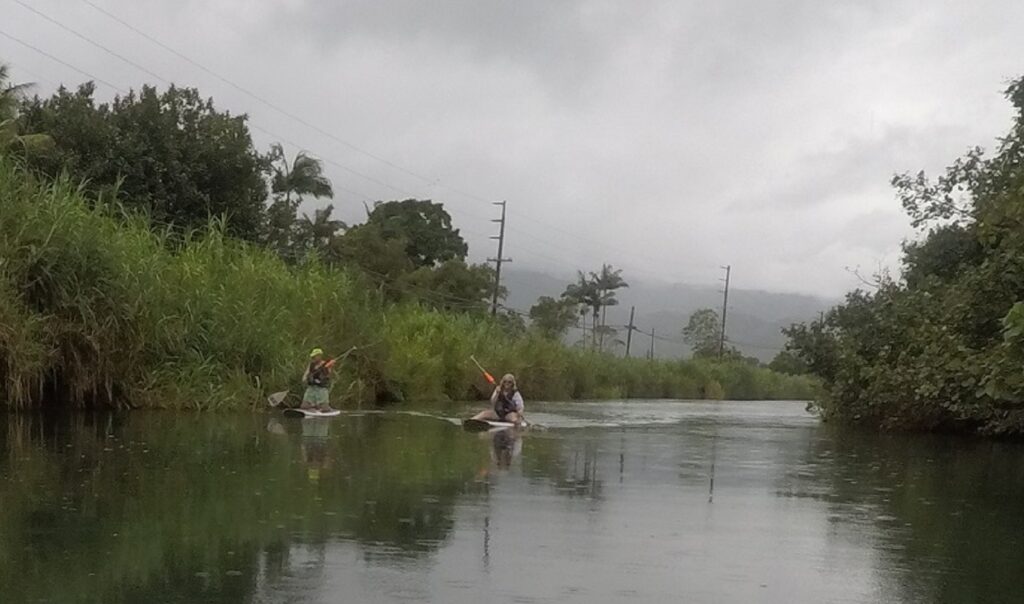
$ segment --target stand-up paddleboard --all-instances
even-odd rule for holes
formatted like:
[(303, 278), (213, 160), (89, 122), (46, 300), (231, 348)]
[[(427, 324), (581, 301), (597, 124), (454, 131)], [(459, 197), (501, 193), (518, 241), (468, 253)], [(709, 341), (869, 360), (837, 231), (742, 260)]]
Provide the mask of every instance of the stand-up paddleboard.
[(328, 418), (340, 415), (340, 410), (334, 410), (323, 412), (316, 410), (310, 410), (298, 408), (288, 408), (283, 411), (283, 415), (287, 417), (306, 418)]
[(529, 425), (525, 422), (518, 424), (506, 421), (475, 419), (466, 419), (462, 421), (463, 428), (467, 431), (479, 432), (483, 431), (500, 430), (514, 428), (524, 428)]

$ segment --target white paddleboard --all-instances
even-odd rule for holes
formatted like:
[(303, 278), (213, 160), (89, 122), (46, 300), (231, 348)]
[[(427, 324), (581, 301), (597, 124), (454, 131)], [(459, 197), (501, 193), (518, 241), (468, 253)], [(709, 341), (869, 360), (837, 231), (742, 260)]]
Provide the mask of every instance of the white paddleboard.
[(528, 424), (525, 423), (517, 424), (510, 422), (494, 420), (466, 419), (462, 422), (463, 427), (468, 431), (482, 431), (497, 430), (513, 428), (525, 428)]
[(298, 408), (290, 408), (284, 410), (282, 414), (287, 417), (314, 418), (325, 418), (334, 417), (340, 415), (340, 410), (334, 410), (323, 412), (316, 410), (309, 410)]

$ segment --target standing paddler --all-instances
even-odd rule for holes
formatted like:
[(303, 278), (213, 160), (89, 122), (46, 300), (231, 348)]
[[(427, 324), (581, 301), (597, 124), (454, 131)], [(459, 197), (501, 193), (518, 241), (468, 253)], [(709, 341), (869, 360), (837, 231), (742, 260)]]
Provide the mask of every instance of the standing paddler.
[(303, 397), (301, 408), (307, 410), (316, 410), (322, 412), (332, 411), (329, 402), (329, 390), (333, 361), (325, 361), (323, 349), (315, 348), (310, 352), (310, 361), (303, 376), (306, 387)]

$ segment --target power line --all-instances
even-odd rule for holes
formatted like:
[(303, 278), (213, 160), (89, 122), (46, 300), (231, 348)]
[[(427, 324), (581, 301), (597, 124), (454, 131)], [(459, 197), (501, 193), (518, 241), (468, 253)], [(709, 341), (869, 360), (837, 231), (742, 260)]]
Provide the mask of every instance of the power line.
[[(98, 6), (87, 0), (82, 0), (83, 2), (146, 38), (204, 70), (221, 79), (256, 99), (309, 127), (319, 129), (296, 116), (262, 99), (253, 93), (241, 88), (195, 61), (154, 39)], [(125, 57), (38, 10), (25, 4), (22, 0), (12, 0), (41, 17), (133, 67), (171, 86), (170, 81), (142, 65)], [(327, 163), (358, 177), (401, 194), (414, 198), (419, 198), (417, 194), (373, 177), (354, 169), (327, 156), (317, 154)], [(304, 147), (249, 120), (250, 127), (280, 141), (299, 149)], [(352, 146), (327, 132), (320, 130), (323, 134), (350, 146)], [(352, 194), (369, 197), (354, 191), (348, 190)], [(369, 154), (376, 159), (390, 163), (385, 160)], [(338, 186), (342, 191), (344, 187)]]
[[(437, 181), (415, 173), (347, 142), (294, 114), (268, 101), (158, 40), (89, 0), (81, 1), (118, 23), (146, 39), (280, 113), (324, 135), (365, 155), (432, 184), (440, 185)], [(28, 5), (22, 0), (13, 0), (35, 14), (146, 74), (166, 83), (170, 81), (142, 65), (124, 56), (38, 10)], [(414, 193), (354, 169), (323, 154), (319, 154), (326, 163), (374, 184), (411, 197), (420, 197)], [(550, 226), (527, 216), (522, 217), (544, 229), (572, 237), (580, 241), (589, 242), (603, 249), (618, 249), (628, 254), (632, 253), (610, 245), (606, 242), (599, 242), (559, 228)], [(299, 149), (304, 147), (250, 121), (250, 127)], [(573, 251), (519, 229), (514, 230), (551, 248)], [(81, 70), (74, 68), (78, 72), (124, 93), (122, 88), (112, 85)], [(661, 279), (663, 275), (632, 267), (630, 271)], [(578, 270), (562, 260), (534, 253), (538, 257)], [(441, 185), (454, 192), (483, 201), (481, 197), (460, 191), (446, 185)], [(460, 210), (462, 214), (485, 220), (485, 218)], [(47, 55), (65, 65), (70, 65), (52, 56)], [(357, 196), (363, 194), (353, 191), (349, 191)], [(44, 51), (31, 47), (39, 52)]]
[(27, 10), (50, 22), (95, 47), (100, 49), (109, 54), (116, 57), (166, 84), (170, 84), (170, 82), (143, 66), (125, 57), (55, 19), (31, 6), (22, 0), (11, 0)]
[[(439, 184), (436, 179), (429, 178), (381, 157), (337, 136), (278, 105), (271, 102), (184, 54), (89, 0), (81, 0), (87, 5), (104, 15), (181, 59), (189, 63), (271, 109), (305, 126), (354, 151), (404, 173), (408, 175), (432, 184)], [(20, 4), (22, 0), (14, 0)]]
[[(356, 152), (429, 184), (438, 186), (468, 198), (486, 203), (490, 201), (483, 197), (445, 184), (434, 178), (427, 177), (349, 142), (270, 101), (172, 47), (90, 0), (80, 0), (85, 4), (110, 19), (179, 58), (198, 68), (265, 106)], [(568, 236), (580, 241), (588, 241), (594, 245), (630, 254), (635, 254), (605, 243), (583, 237), (578, 234), (545, 223), (527, 216), (522, 216), (526, 220), (532, 222), (541, 228)], [(405, 194), (412, 194), (375, 179), (369, 179), (378, 184)], [(348, 172), (352, 169), (332, 162), (328, 162)], [(370, 178), (360, 173), (352, 172), (360, 177)], [(481, 221), (486, 219), (477, 216)], [(23, 0), (15, 0), (21, 4)]]
[(0, 34), (7, 38), (32, 50), (92, 80), (100, 83), (110, 88), (123, 93), (128, 92), (123, 89), (91, 74), (39, 48), (0, 29)]
[[(471, 300), (450, 295), (445, 293), (414, 286), (410, 284), (395, 284), (386, 282), (387, 276), (361, 268), (359, 269), (369, 276), (375, 276), (381, 279), (380, 286), (392, 289), (417, 290), (422, 298), (431, 299), (435, 302), (442, 301), (449, 304), (467, 307), (475, 307), (481, 304), (481, 300)], [(0, 34), (85, 76), (90, 79), (104, 84), (119, 92), (126, 93), (124, 89), (109, 83), (49, 53), (0, 30)], [(250, 122), (251, 127), (296, 148), (302, 148), (297, 143)], [(166, 82), (166, 80), (120, 55), (98, 44), (94, 44), (113, 56)], [(528, 313), (494, 301), (492, 306), (525, 318), (530, 318)], [(390, 186), (333, 161), (328, 158), (324, 159), (331, 164), (385, 186)], [(38, 11), (27, 7), (34, 12), (62, 27), (91, 42), (88, 38), (47, 17)], [(371, 200), (366, 195), (354, 190), (337, 187), (367, 200)], [(586, 330), (576, 319), (574, 327)], [(20, 4), (19, 0), (14, 0)]]

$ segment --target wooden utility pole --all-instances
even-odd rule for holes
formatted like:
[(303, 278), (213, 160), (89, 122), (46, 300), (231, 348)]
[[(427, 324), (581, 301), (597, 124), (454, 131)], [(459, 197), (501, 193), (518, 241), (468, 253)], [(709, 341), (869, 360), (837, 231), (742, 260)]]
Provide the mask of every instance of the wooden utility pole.
[(655, 349), (655, 330), (653, 327), (650, 334), (651, 339), (650, 346), (649, 358), (654, 361)]
[(503, 262), (511, 262), (511, 258), (507, 259), (503, 257), (503, 247), (505, 231), (506, 215), (506, 201), (492, 203), (501, 206), (501, 215), (500, 219), (493, 219), (492, 222), (499, 223), (499, 236), (490, 238), (498, 241), (497, 256), (487, 260), (495, 263), (496, 270), (492, 298), (491, 314), (496, 317), (500, 287), (501, 269)]
[(721, 324), (720, 341), (718, 355), (720, 360), (724, 354), (724, 345), (726, 334), (726, 323), (728, 304), (728, 298), (731, 270), (731, 265), (721, 267), (726, 271), (723, 304), (722, 311)]
[(635, 328), (634, 322), (635, 306), (631, 306), (629, 325), (627, 327), (627, 339), (625, 353), (625, 357), (629, 358), (630, 355), (631, 341), (633, 331)]

